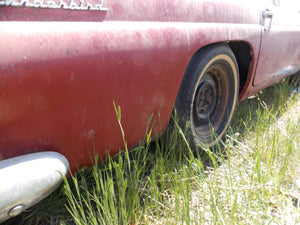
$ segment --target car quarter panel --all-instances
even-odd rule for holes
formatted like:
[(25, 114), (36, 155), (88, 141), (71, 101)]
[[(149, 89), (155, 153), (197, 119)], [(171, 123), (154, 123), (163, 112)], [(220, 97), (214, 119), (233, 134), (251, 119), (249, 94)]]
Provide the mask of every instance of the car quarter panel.
[[(133, 147), (139, 140), (143, 140), (149, 118), (153, 115), (151, 126), (155, 132), (161, 133), (167, 126), (184, 72), (192, 55), (200, 48), (217, 42), (238, 41), (247, 42), (251, 48), (252, 60), (250, 68), (250, 75), (254, 73), (260, 46), (261, 26), (259, 22), (259, 10), (254, 12), (246, 7), (213, 1), (144, 1), (106, 1), (102, 6), (108, 8), (103, 18), (97, 15), (95, 20), (105, 20), (101, 22), (35, 22), (31, 21), (21, 22), (0, 22), (0, 69), (0, 158), (4, 159), (33, 151), (54, 150), (62, 153), (69, 160), (72, 170), (91, 163), (91, 156), (95, 151), (104, 157), (106, 150), (113, 154), (123, 147), (123, 141), (114, 110), (113, 103), (121, 107), (122, 123), (129, 148)], [(27, 20), (36, 20), (45, 14), (52, 19), (52, 10), (57, 11), (59, 20), (68, 20), (58, 9), (3, 7), (0, 9), (1, 19), (18, 20), (17, 14), (9, 14), (14, 11), (22, 11), (20, 18)], [(79, 17), (88, 12), (74, 11)], [(252, 83), (252, 76), (248, 76), (248, 84)], [(88, 11), (92, 16), (96, 12)], [(27, 11), (32, 12), (28, 16)]]

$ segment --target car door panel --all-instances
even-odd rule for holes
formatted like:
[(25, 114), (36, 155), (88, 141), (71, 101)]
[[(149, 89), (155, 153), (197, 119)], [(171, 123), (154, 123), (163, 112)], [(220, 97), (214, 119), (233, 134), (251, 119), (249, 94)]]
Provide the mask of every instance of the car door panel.
[(298, 7), (292, 7), (293, 1), (285, 1), (284, 5), (282, 2), (275, 4), (271, 2), (267, 2), (266, 7), (262, 11), (262, 19), (261, 23), (263, 28), (261, 47), (254, 83), (255, 86), (267, 86), (279, 80), (283, 77), (291, 74), (299, 70), (300, 60), (300, 22), (299, 13), (296, 9)]

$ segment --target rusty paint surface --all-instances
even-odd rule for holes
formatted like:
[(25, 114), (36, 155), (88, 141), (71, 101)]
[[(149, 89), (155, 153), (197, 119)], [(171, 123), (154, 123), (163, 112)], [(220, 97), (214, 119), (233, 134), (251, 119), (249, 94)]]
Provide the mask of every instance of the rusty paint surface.
[[(260, 8), (253, 4), (241, 4), (215, 1), (181, 1), (177, 0), (157, 1), (127, 1), (107, 0), (102, 2), (107, 11), (76, 10), (21, 7), (0, 7), (0, 50), (0, 155), (7, 158), (33, 151), (52, 150), (58, 151), (68, 158), (72, 169), (91, 164), (90, 155), (95, 152), (104, 157), (107, 150), (113, 155), (123, 147), (123, 141), (114, 110), (113, 102), (120, 106), (122, 111), (122, 122), (129, 148), (133, 146), (139, 141), (143, 139), (149, 118), (153, 115), (152, 127), (157, 134), (163, 132), (168, 123), (183, 75), (190, 59), (197, 50), (206, 45), (233, 40), (246, 42), (251, 46), (252, 58), (248, 79), (240, 99), (244, 98), (257, 89), (252, 85), (260, 49), (262, 30)], [(91, 4), (99, 4), (91, 0)]]

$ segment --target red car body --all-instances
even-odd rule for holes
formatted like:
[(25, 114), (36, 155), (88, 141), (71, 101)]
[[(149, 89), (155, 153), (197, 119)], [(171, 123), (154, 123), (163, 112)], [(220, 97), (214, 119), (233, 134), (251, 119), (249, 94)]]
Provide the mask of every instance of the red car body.
[(67, 158), (73, 171), (76, 167), (91, 164), (91, 156), (96, 153), (104, 157), (107, 151), (112, 155), (124, 147), (120, 128), (119, 128), (113, 103), (121, 107), (121, 120), (128, 146), (132, 147), (144, 138), (149, 119), (153, 116), (151, 125), (156, 134), (164, 132), (168, 124), (182, 79), (188, 64), (195, 52), (204, 47), (218, 43), (227, 43), (234, 51), (240, 70), (240, 90), (239, 101), (281, 79), (300, 70), (300, 9), (266, 1), (228, 1), (206, 0), (193, 1), (165, 0), (100, 0), (77, 1), (73, 0), (0, 0), (0, 159), (6, 159), (31, 152), (51, 150), (59, 152)]

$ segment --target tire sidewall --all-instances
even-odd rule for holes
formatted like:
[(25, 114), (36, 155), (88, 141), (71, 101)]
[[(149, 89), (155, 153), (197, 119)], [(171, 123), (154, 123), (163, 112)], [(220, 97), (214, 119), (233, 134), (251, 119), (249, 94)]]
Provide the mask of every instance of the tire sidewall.
[[(175, 105), (179, 122), (179, 126), (183, 129), (187, 128), (186, 133), (192, 148), (194, 148), (199, 145), (203, 147), (212, 147), (223, 137), (229, 125), (234, 113), (238, 99), (239, 81), (238, 66), (234, 55), (229, 46), (221, 43), (220, 45), (212, 46), (202, 49), (193, 56), (188, 66), (183, 79)], [(217, 135), (212, 142), (208, 143), (201, 142), (197, 137), (197, 133), (194, 126), (193, 117), (193, 107), (196, 91), (199, 83), (208, 69), (216, 63), (223, 63), (226, 68), (230, 68), (229, 77), (226, 77), (229, 81), (230, 86), (228, 90), (231, 94), (232, 98), (228, 99), (227, 110), (220, 133), (216, 132)], [(189, 125), (187, 127), (187, 121), (189, 121)]]

